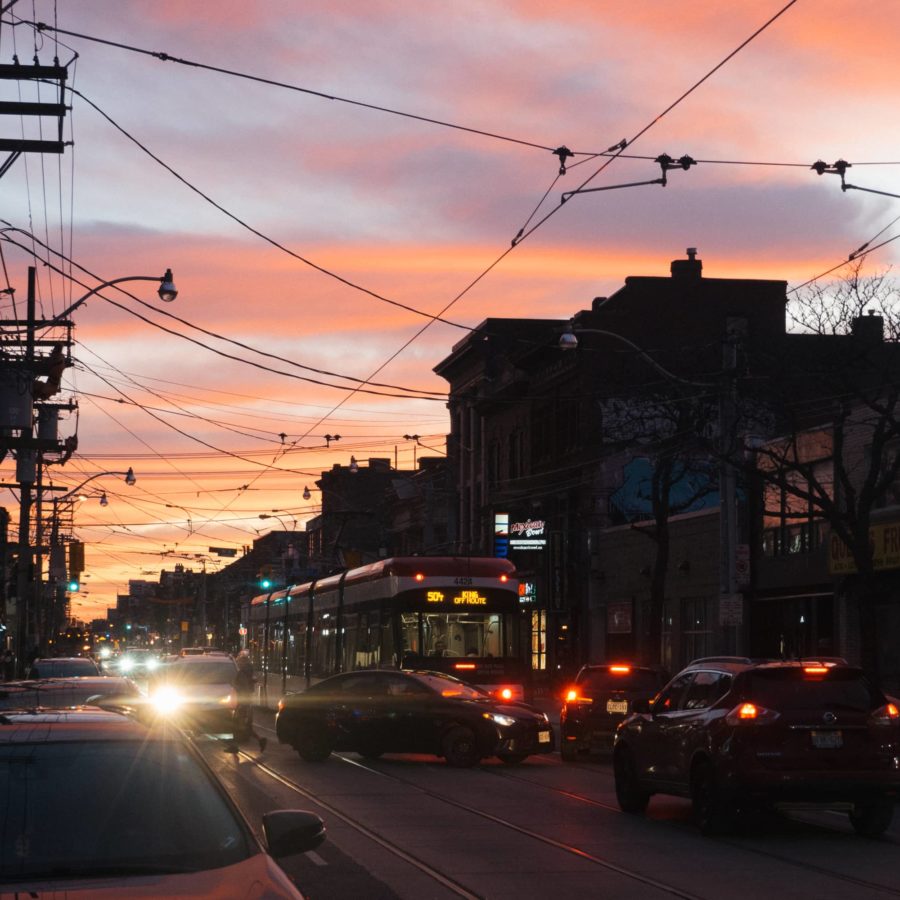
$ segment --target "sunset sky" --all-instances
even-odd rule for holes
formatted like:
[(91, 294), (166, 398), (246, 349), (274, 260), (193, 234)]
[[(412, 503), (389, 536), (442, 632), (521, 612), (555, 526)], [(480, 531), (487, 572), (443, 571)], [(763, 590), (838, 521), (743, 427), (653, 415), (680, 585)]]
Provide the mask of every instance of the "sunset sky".
[[(138, 483), (129, 489), (115, 475), (94, 479), (77, 516), (77, 535), (87, 543), (87, 592), (73, 599), (76, 616), (102, 616), (131, 578), (155, 578), (177, 561), (197, 570), (212, 546), (241, 548), (282, 521), (298, 529), (319, 507), (301, 496), (324, 468), (386, 456), (408, 469), (425, 450), (403, 434), (442, 451), (448, 424), (441, 380), (431, 370), (470, 329), (488, 316), (567, 318), (632, 275), (667, 275), (670, 261), (697, 246), (707, 277), (775, 278), (797, 286), (840, 263), (862, 244), (900, 235), (900, 200), (857, 190), (841, 191), (838, 177), (809, 169), (816, 160), (849, 160), (848, 183), (900, 195), (900, 128), (897, 124), (896, 50), (900, 4), (871, 0), (799, 0), (679, 103), (672, 105), (783, 8), (787, 0), (694, 0), (690, 3), (503, 0), (294, 0), (18, 0), (0, 25), (0, 62), (70, 63), (65, 154), (22, 156), (1, 176), (3, 283), (15, 288), (17, 309), (3, 296), (3, 318), (23, 316), (28, 265), (38, 265), (40, 314), (54, 315), (104, 280), (173, 270), (180, 296), (161, 305), (151, 283), (126, 284), (136, 300), (110, 289), (77, 309), (74, 357), (60, 399), (76, 398), (80, 413), (61, 424), (62, 434), (78, 433), (78, 453), (48, 474), (54, 484), (73, 487), (94, 473), (134, 468)], [(560, 206), (561, 192), (656, 179), (660, 153), (700, 161), (657, 185), (583, 194)], [(45, 244), (95, 275), (72, 271), (86, 288), (47, 271)], [(869, 255), (866, 271), (884, 271), (898, 259), (899, 241)], [(564, 145), (576, 153), (563, 177), (552, 150)], [(4, 116), (2, 137), (22, 136), (21, 121)], [(635, 137), (619, 159), (592, 156)], [(0, 466), (2, 481), (15, 480), (14, 459)], [(7, 490), (1, 502), (16, 516), (17, 498)], [(351, 393), (346, 386), (369, 380), (369, 392)], [(14, 82), (3, 85), (4, 99), (18, 99)], [(56, 27), (35, 33), (35, 20)]]

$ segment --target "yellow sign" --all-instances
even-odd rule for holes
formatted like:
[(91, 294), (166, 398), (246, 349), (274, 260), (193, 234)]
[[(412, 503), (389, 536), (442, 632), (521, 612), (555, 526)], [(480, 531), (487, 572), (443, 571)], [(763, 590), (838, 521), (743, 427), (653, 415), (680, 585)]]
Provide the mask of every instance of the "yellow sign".
[(459, 605), (470, 606), (480, 606), (487, 605), (487, 599), (474, 590), (468, 590), (453, 598), (453, 604), (459, 606)]
[(427, 592), (426, 597), (428, 603), (442, 603), (444, 600), (444, 594), (440, 591), (432, 590)]
[[(900, 522), (871, 525), (869, 535), (873, 556), (873, 566), (876, 571), (900, 568)], [(841, 538), (833, 533), (829, 536), (828, 559), (828, 573), (835, 575), (856, 573), (857, 569), (852, 553)]]

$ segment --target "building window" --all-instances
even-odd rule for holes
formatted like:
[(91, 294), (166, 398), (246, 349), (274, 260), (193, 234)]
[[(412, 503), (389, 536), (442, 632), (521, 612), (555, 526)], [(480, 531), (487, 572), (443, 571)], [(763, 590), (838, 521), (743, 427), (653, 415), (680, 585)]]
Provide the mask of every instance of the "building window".
[(813, 485), (826, 488), (833, 495), (832, 464), (829, 459), (813, 464), (811, 477), (807, 478), (798, 472), (790, 471), (786, 473), (787, 487), (768, 483), (764, 489), (764, 509), (762, 551), (765, 556), (785, 556), (815, 552), (821, 547), (826, 535), (826, 529), (820, 513), (810, 500), (797, 494), (811, 492)]
[(531, 645), (532, 671), (546, 670), (547, 666), (546, 647), (546, 610), (533, 610), (531, 614)]
[(688, 598), (681, 601), (681, 616), (682, 658), (687, 662), (711, 655), (713, 634), (712, 629), (712, 601), (708, 598)]

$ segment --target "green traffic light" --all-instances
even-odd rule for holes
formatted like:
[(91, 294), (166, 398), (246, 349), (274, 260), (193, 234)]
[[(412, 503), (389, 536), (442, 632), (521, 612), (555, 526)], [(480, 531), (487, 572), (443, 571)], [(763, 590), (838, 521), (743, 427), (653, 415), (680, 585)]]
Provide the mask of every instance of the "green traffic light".
[(272, 585), (271, 580), (267, 579), (262, 579), (259, 583), (260, 587), (265, 590), (269, 589)]
[(68, 584), (68, 592), (77, 592), (80, 588), (80, 583), (76, 580), (71, 580)]

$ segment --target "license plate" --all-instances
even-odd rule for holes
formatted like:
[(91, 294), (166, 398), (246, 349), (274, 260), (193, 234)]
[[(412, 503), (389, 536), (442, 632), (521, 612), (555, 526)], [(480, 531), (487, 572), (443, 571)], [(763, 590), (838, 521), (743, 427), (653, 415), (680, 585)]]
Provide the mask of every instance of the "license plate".
[(550, 743), (551, 739), (551, 733), (548, 731), (539, 731), (538, 735), (538, 739), (539, 743)]
[(812, 743), (815, 748), (826, 749), (841, 748), (843, 743), (841, 731), (814, 731), (811, 732), (812, 738)]
[(606, 706), (607, 713), (627, 714), (628, 710), (628, 700), (608, 700)]

